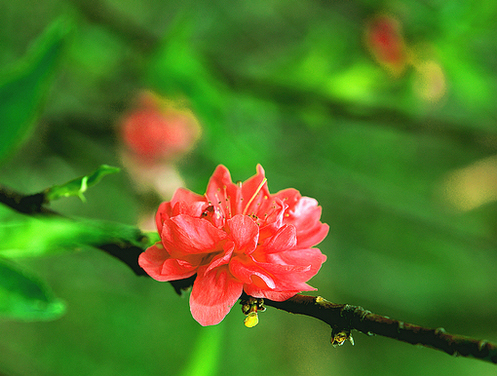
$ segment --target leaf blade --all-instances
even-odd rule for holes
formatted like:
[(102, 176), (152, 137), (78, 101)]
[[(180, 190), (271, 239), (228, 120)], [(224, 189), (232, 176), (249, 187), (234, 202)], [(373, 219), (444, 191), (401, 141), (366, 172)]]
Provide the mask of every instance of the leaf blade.
[(47, 94), (55, 72), (68, 40), (68, 36), (72, 29), (72, 24), (65, 17), (51, 24), (37, 40), (33, 48), (12, 68), (0, 73), (0, 125), (0, 161), (4, 158), (22, 143), (31, 131), (34, 120)]
[(65, 305), (62, 301), (55, 297), (53, 293), (46, 284), (42, 282), (35, 277), (30, 275), (13, 264), (4, 260), (0, 259), (0, 318), (13, 320), (32, 321), (43, 321), (59, 319), (65, 312)]
[(78, 196), (83, 201), (85, 201), (83, 194), (90, 187), (98, 183), (104, 176), (119, 172), (119, 168), (103, 164), (92, 173), (72, 180), (62, 185), (55, 185), (46, 190), (45, 197), (49, 202), (63, 197)]
[(136, 227), (119, 223), (96, 220), (72, 220), (65, 218), (29, 218), (19, 221), (14, 221), (0, 225), (0, 257), (11, 259), (16, 259), (30, 257), (40, 257), (54, 255), (66, 252), (73, 252), (78, 249), (89, 247), (97, 247), (101, 245), (112, 243), (124, 243), (143, 248), (153, 244), (157, 237), (155, 234), (145, 235)]

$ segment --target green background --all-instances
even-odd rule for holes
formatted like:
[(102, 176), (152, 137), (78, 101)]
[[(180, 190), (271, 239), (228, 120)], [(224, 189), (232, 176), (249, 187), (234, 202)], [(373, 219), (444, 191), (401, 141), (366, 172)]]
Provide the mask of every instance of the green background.
[[(188, 1), (139, 0), (0, 1), (0, 128), (0, 183), (30, 194), (89, 173), (102, 164), (121, 166), (115, 126), (140, 89), (148, 88), (170, 96), (187, 97), (204, 130), (196, 149), (177, 163), (188, 188), (202, 194), (217, 163), (228, 166), (235, 181), (253, 176), (257, 162), (264, 166), (271, 193), (291, 186), (318, 200), (323, 209), (322, 220), (331, 226), (329, 236), (319, 247), (329, 258), (312, 282), (319, 294), (334, 302), (360, 305), (376, 313), (430, 327), (442, 326), (449, 332), (497, 341), (497, 206), (497, 162), (492, 158), (497, 152), (497, 38), (497, 5), (494, 1), (406, 2), (351, 1)], [(238, 306), (216, 327), (203, 328), (191, 318), (187, 297), (178, 297), (170, 285), (134, 275), (124, 264), (98, 250), (73, 245), (70, 230), (66, 237), (0, 206), (2, 254), (38, 282), (67, 305), (63, 317), (50, 321), (0, 318), (0, 375), (332, 375), (495, 375), (495, 366), (474, 360), (452, 358), (443, 353), (382, 338), (356, 334), (354, 348), (349, 343), (335, 350), (330, 344), (330, 329), (319, 321), (268, 308), (255, 328), (246, 329)], [(367, 19), (386, 12), (396, 17), (402, 26), (406, 44), (422, 58), (437, 62), (446, 83), (446, 95), (435, 103), (421, 99), (415, 87), (432, 82), (411, 64), (397, 79), (375, 61), (362, 40)], [(126, 170), (108, 177), (85, 193), (85, 204), (75, 197), (58, 200), (50, 207), (67, 215), (135, 225), (144, 205)], [(467, 211), (457, 199), (457, 170), (483, 165), (464, 186), (472, 192), (486, 191), (491, 199)]]

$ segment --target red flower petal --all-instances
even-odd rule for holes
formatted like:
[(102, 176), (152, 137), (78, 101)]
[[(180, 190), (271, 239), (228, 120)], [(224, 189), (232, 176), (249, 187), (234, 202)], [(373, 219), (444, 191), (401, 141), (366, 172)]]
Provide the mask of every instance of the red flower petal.
[(172, 213), (171, 217), (177, 216), (183, 214), (193, 217), (199, 218), (207, 204), (205, 197), (196, 194), (185, 189), (180, 188), (175, 193), (171, 202), (172, 209)]
[(253, 285), (257, 286), (262, 291), (269, 290), (279, 292), (309, 291), (314, 289), (305, 282), (315, 275), (308, 272), (312, 269), (311, 265), (300, 265), (302, 266), (272, 263), (256, 263), (256, 266), (262, 270), (270, 276), (275, 283), (271, 286), (266, 287), (259, 284), (258, 285), (254, 279)]
[(291, 298), (297, 294), (302, 291), (311, 291), (312, 289), (308, 290), (288, 291), (284, 291), (284, 292), (268, 290), (263, 290), (254, 285), (245, 285), (244, 288), (245, 293), (253, 297), (258, 298), (263, 298), (275, 301), (284, 301)]
[[(178, 188), (174, 194), (171, 202), (173, 206), (177, 203), (181, 202), (182, 203), (187, 203), (190, 207), (196, 203), (200, 203), (205, 204), (205, 197), (192, 192), (187, 189), (182, 188)], [(182, 213), (174, 213), (174, 215), (182, 214), (186, 214), (195, 215), (192, 213), (180, 212)]]
[(232, 218), (227, 221), (227, 225), (230, 232), (230, 237), (233, 241), (235, 245), (235, 252), (242, 252), (249, 254), (253, 252), (256, 248), (259, 237), (259, 228), (257, 225), (249, 216), (238, 214)]
[(200, 218), (194, 218), (187, 215), (181, 214), (166, 221), (161, 234), (162, 241), (164, 245), (169, 251), (173, 257), (182, 258), (183, 255), (188, 254), (210, 253), (223, 250), (219, 243), (228, 236), (225, 232), (215, 227), (209, 222)]
[(225, 186), (232, 184), (231, 176), (228, 169), (224, 165), (219, 165), (215, 170), (208, 183), (206, 191), (206, 196), (210, 196), (214, 197), (217, 192), (222, 191)]
[(206, 273), (204, 268), (200, 268), (194, 283), (190, 297), (190, 308), (192, 315), (197, 322), (204, 326), (209, 325), (216, 325), (224, 318), (239, 298), (242, 292), (242, 288), (243, 284), (232, 277), (226, 268), (222, 267), (210, 271)]
[(172, 210), (171, 203), (169, 202), (164, 202), (159, 205), (159, 207), (155, 217), (157, 229), (158, 229), (159, 235), (162, 231), (162, 229), (164, 221), (170, 218), (172, 214)]
[(257, 214), (262, 204), (266, 201), (269, 195), (267, 184), (263, 184), (265, 179), (263, 166), (257, 165), (257, 174), (240, 184), (234, 184), (231, 179), (231, 175), (225, 166), (220, 165), (216, 169), (209, 182), (206, 192), (206, 196), (212, 205), (219, 206), (224, 213), (227, 219), (237, 214)]
[(205, 272), (206, 273), (215, 268), (219, 267), (219, 266), (228, 264), (230, 260), (233, 253), (235, 247), (234, 243), (230, 240), (229, 240), (224, 247), (225, 252), (218, 255), (213, 258), (209, 263)]
[(240, 213), (249, 214), (247, 215), (253, 214), (258, 215), (265, 209), (260, 209), (267, 203), (270, 196), (268, 188), (265, 182), (265, 173), (260, 163), (257, 167), (257, 174), (242, 183), (241, 196), (244, 199)]
[(289, 188), (280, 191), (273, 195), (272, 196), (280, 199), (286, 204), (290, 207), (293, 208), (301, 198), (301, 195), (299, 191), (293, 188)]
[(305, 224), (306, 221), (310, 221), (313, 225), (320, 219), (321, 215), (321, 209), (315, 199), (307, 197), (301, 197), (295, 204), (295, 205), (289, 208), (289, 212), (291, 220), (299, 223), (300, 224)]
[(153, 278), (159, 281), (169, 281), (182, 279), (190, 277), (196, 273), (197, 266), (194, 266), (186, 262), (181, 262), (175, 259), (172, 259), (160, 243), (156, 243), (156, 244), (148, 248), (145, 252), (141, 253), (138, 259), (139, 265)]
[(229, 269), (232, 275), (238, 279), (246, 284), (254, 284), (261, 288), (272, 289), (276, 286), (275, 282), (269, 272), (258, 266), (251, 258), (247, 257), (233, 257), (229, 264)]
[(237, 209), (233, 205), (239, 201), (239, 191), (236, 185), (232, 183), (230, 174), (228, 170), (225, 166), (219, 165), (214, 172), (208, 184), (205, 195), (211, 205), (212, 205), (222, 213), (225, 218), (229, 218), (233, 215), (238, 213)]
[(179, 188), (175, 192), (171, 201), (169, 202), (164, 202), (159, 205), (156, 216), (156, 223), (159, 233), (161, 233), (163, 224), (167, 219), (180, 214), (187, 214), (195, 217), (199, 217), (206, 203), (205, 197), (196, 194), (184, 188)]
[(292, 250), (295, 246), (297, 244), (296, 231), (295, 227), (292, 225), (285, 225), (278, 229), (277, 233), (266, 240), (263, 246), (264, 253), (275, 253), (279, 252)]
[(262, 205), (258, 214), (260, 227), (259, 234), (260, 240), (265, 239), (274, 235), (277, 231), (283, 224), (286, 206), (283, 201), (278, 198), (270, 198), (267, 200), (265, 200), (265, 204)]
[(297, 247), (302, 248), (312, 247), (320, 243), (327, 235), (329, 231), (329, 227), (327, 224), (319, 223), (314, 226), (314, 227), (297, 231)]
[(309, 269), (301, 271), (292, 275), (293, 280), (307, 281), (317, 274), (322, 265), (326, 261), (326, 257), (318, 248), (310, 248), (308, 249), (299, 249), (277, 253), (274, 253), (267, 255), (267, 263), (279, 264), (305, 267), (309, 267)]
[(329, 230), (329, 226), (320, 222), (321, 213), (321, 209), (316, 200), (308, 197), (302, 197), (298, 191), (293, 189), (287, 189), (277, 193), (275, 196), (283, 200), (289, 206), (285, 212), (284, 223), (289, 224), (293, 224), (297, 230), (297, 245), (301, 248), (306, 248), (314, 246), (320, 243), (326, 236)]
[(275, 279), (280, 280), (287, 279), (289, 275), (294, 275), (309, 271), (311, 269), (311, 265), (303, 265), (299, 266), (286, 264), (281, 264), (261, 262), (255, 262), (256, 265), (275, 277)]

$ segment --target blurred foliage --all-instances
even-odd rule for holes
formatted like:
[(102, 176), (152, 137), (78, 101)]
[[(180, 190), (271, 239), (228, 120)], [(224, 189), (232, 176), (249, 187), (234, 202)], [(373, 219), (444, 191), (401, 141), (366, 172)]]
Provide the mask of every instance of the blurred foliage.
[(198, 337), (190, 359), (187, 365), (184, 369), (182, 373), (183, 376), (205, 376), (217, 374), (220, 364), (221, 351), (222, 347), (223, 329), (225, 327), (219, 325), (204, 328)]
[(66, 44), (70, 28), (69, 23), (63, 19), (52, 24), (28, 54), (11, 69), (1, 75), (0, 82), (0, 122), (2, 126), (0, 130), (0, 158), (4, 157), (14, 147), (21, 141), (26, 138), (26, 134), (29, 130), (41, 102), (45, 95), (61, 54)]
[(82, 201), (86, 201), (83, 194), (90, 187), (98, 183), (105, 175), (116, 173), (121, 170), (118, 168), (106, 165), (102, 165), (89, 175), (74, 179), (62, 185), (54, 185), (47, 189), (45, 193), (46, 198), (49, 202), (63, 197), (78, 196)]
[(0, 260), (0, 318), (28, 320), (52, 320), (60, 317), (65, 312), (65, 306), (61, 301), (57, 300), (46, 286), (32, 277), (28, 276), (8, 263)]
[[(86, 204), (73, 197), (53, 202), (50, 207), (69, 216), (134, 226), (141, 215), (151, 215), (148, 198), (138, 191), (121, 155), (116, 126), (140, 90), (152, 90), (173, 100), (183, 102), (198, 115), (204, 134), (195, 150), (174, 164), (190, 189), (202, 194), (214, 167), (221, 162), (231, 170), (235, 182), (253, 176), (257, 162), (264, 166), (271, 192), (293, 186), (307, 196), (315, 197), (323, 207), (323, 221), (331, 225), (330, 236), (319, 246), (329, 259), (311, 283), (328, 300), (359, 305), (381, 314), (432, 327), (444, 326), (447, 331), (497, 341), (497, 292), (496, 201), (497, 107), (497, 41), (495, 37), (497, 5), (494, 1), (469, 2), (289, 1), (200, 1), (22, 0), (16, 2), (0, 1), (0, 62), (9, 76), (0, 82), (0, 114), (6, 114), (0, 129), (0, 151), (11, 152), (0, 167), (0, 183), (30, 194), (86, 174), (102, 164), (121, 166), (125, 172), (107, 178), (86, 193)], [(75, 253), (76, 242), (91, 243), (91, 234), (64, 222), (60, 230), (43, 221), (28, 219), (0, 206), (2, 250), (16, 249), (17, 254), (3, 254), (16, 261), (16, 267), (2, 267), (2, 290), (11, 277), (21, 289), (47, 285), (67, 304), (67, 313), (55, 322), (0, 321), (0, 372), (9, 375), (244, 375), (251, 371), (274, 375), (358, 375), (494, 375), (495, 366), (466, 359), (453, 359), (444, 354), (377, 337), (355, 336), (356, 347), (331, 348), (329, 328), (320, 322), (270, 309), (261, 315), (258, 327), (244, 328), (243, 315), (235, 306), (219, 328), (201, 328), (190, 316), (187, 299), (177, 297), (170, 285), (138, 277), (115, 259), (89, 246)], [(368, 24), (380, 14), (398, 23), (396, 39), (406, 47), (402, 73), (394, 73), (373, 54), (365, 36)], [(26, 277), (18, 270), (31, 270), (47, 283)], [(14, 155), (14, 147), (26, 132), (31, 135)], [(28, 48), (42, 34), (38, 47)]]
[[(69, 251), (79, 250), (84, 247), (101, 245), (113, 243), (126, 242), (141, 247), (153, 244), (146, 239), (142, 239), (143, 235), (136, 227), (115, 222), (82, 219), (72, 220), (65, 218), (24, 218), (16, 220), (11, 219), (8, 223), (3, 223), (0, 227), (0, 234), (3, 240), (0, 246), (0, 256), (6, 258), (18, 258), (47, 256)], [(151, 237), (156, 238), (155, 234)]]

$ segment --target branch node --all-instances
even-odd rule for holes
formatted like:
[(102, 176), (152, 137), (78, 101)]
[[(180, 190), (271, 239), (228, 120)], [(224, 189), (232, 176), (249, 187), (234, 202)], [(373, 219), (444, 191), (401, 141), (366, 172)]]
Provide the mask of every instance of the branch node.
[(434, 335), (445, 334), (446, 332), (446, 331), (443, 327), (439, 327), (437, 328), (436, 328), (434, 332), (436, 334)]
[(315, 303), (321, 306), (325, 306), (325, 305), (330, 302), (328, 301), (322, 297), (321, 296), (317, 296), (315, 299)]
[(361, 322), (365, 320), (368, 315), (372, 313), (372, 312), (361, 307), (357, 307), (356, 311), (360, 312), (359, 313), (359, 318)]
[(478, 342), (478, 350), (481, 351), (482, 351), (485, 346), (486, 346), (488, 342), (486, 340), (482, 340)]
[(353, 315), (358, 307), (347, 304), (346, 303), (340, 311), (340, 316), (345, 318), (349, 318), (349, 314), (351, 314)]

